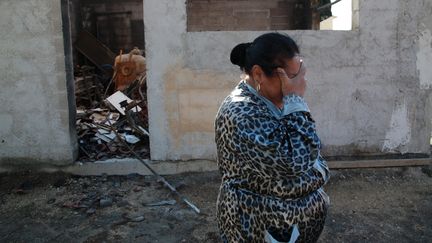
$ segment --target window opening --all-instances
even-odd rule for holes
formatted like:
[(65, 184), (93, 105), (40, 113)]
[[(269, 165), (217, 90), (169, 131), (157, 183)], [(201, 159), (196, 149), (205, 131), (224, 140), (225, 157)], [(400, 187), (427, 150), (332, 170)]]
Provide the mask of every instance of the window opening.
[(92, 161), (117, 158), (134, 157), (129, 147), (143, 158), (150, 158), (149, 147), (148, 118), (147, 105), (146, 67), (144, 45), (143, 0), (129, 0), (118, 2), (107, 0), (69, 0), (69, 14), (71, 26), (71, 32), (74, 73), (75, 96), (77, 112), (76, 117), (76, 125), (79, 149), (78, 161)]
[(331, 3), (331, 12), (328, 12), (327, 18), (321, 18), (320, 27), (321, 30), (349, 30), (356, 29), (355, 23), (353, 19), (357, 16), (358, 9), (355, 5), (356, 0), (350, 1), (352, 0), (334, 0), (329, 3), (321, 7), (329, 6), (327, 5)]
[(198, 0), (187, 0), (187, 29), (189, 32), (202, 31), (233, 31), (276, 30), (318, 30), (322, 29), (327, 30), (348, 30), (355, 29), (358, 22), (353, 20), (359, 16), (357, 12), (353, 13), (358, 10), (358, 0), (272, 0), (262, 1), (254, 0), (250, 1), (236, 0), (210, 0), (206, 1)]

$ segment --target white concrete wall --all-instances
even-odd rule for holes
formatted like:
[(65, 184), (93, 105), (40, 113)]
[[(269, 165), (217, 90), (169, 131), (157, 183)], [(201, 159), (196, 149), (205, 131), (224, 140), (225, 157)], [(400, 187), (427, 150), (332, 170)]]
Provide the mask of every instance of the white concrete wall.
[(42, 163), (55, 164), (67, 164), (73, 162), (76, 149), (76, 141), (70, 117), (71, 105), (68, 99), (62, 26), (61, 5), (59, 0), (27, 0), (23, 1), (7, 0), (1, 0), (0, 5), (0, 77), (1, 84), (0, 95), (0, 163), (17, 165)]
[[(324, 152), (328, 155), (364, 155), (390, 153), (429, 153), (429, 140), (431, 132), (431, 116), (430, 89), (432, 85), (431, 58), (432, 5), (430, 0), (362, 0), (359, 4), (359, 29), (355, 31), (286, 31), (299, 43), (308, 68), (309, 89), (306, 96), (318, 125), (318, 130), (324, 144)], [(229, 62), (229, 53), (237, 43), (251, 41), (263, 32), (250, 31), (238, 32), (186, 32), (186, 8), (184, 0), (144, 0), (148, 75), (151, 158), (155, 160), (200, 159), (215, 159), (213, 121), (219, 104), (240, 79), (240, 71)]]

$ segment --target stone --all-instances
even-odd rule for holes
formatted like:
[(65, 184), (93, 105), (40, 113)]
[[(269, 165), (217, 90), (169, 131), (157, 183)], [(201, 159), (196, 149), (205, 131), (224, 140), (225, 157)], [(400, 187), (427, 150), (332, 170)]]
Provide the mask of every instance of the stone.
[(108, 197), (100, 199), (100, 207), (108, 207), (112, 206), (113, 202), (112, 198)]

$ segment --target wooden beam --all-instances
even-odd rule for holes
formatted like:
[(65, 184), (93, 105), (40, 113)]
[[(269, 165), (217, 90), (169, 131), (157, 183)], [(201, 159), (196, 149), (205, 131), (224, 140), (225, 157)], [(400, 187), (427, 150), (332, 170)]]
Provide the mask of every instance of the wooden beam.
[(419, 166), (432, 165), (432, 158), (416, 158), (412, 159), (388, 159), (366, 160), (361, 160), (339, 161), (326, 161), (331, 169), (342, 169), (365, 168), (375, 168), (392, 167), (415, 166)]

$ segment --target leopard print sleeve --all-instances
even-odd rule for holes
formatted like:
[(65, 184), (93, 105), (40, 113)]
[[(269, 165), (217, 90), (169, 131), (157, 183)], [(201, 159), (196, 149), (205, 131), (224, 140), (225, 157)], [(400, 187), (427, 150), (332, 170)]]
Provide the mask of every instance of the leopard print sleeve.
[(238, 154), (243, 158), (244, 166), (248, 167), (261, 174), (265, 177), (296, 177), (301, 175), (311, 168), (318, 156), (320, 145), (319, 139), (315, 132), (315, 124), (308, 114), (301, 112), (296, 112), (289, 115), (280, 120), (270, 118), (255, 111), (253, 115), (253, 113), (246, 114), (238, 119), (236, 123), (236, 127), (233, 140), (239, 142), (234, 144), (237, 146)]
[(309, 112), (303, 111), (295, 111), (285, 115), (280, 119), (268, 115), (257, 107), (252, 107), (250, 110), (246, 109), (247, 112), (236, 114), (236, 118), (233, 123), (235, 128), (232, 138), (233, 146), (235, 146), (247, 178), (246, 187), (263, 194), (270, 194), (281, 197), (299, 197), (309, 193), (318, 189), (324, 185), (328, 179), (328, 168), (325, 162), (320, 155), (320, 140), (316, 132), (315, 123)]
[(320, 140), (316, 132), (315, 124), (303, 99), (293, 96), (284, 98), (285, 106), (282, 111), (269, 104), (244, 82), (242, 81), (222, 103), (215, 120), (215, 140), (217, 148), (218, 165), (222, 175), (222, 181), (218, 196), (217, 209), (218, 224), (223, 242), (264, 242), (265, 233), (272, 229), (288, 229), (294, 225), (298, 226), (300, 234), (298, 242), (316, 242), (323, 227), (329, 201), (322, 187), (328, 179), (329, 170), (326, 163), (320, 155)]

